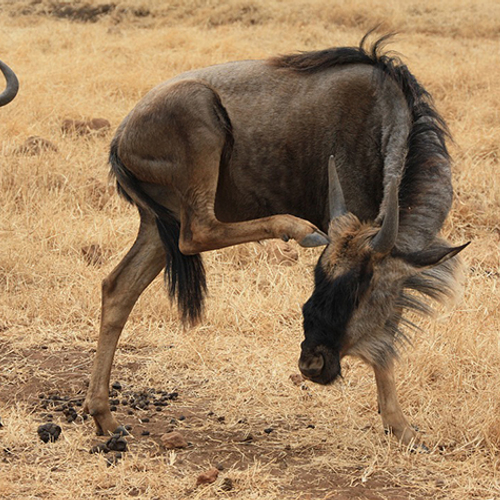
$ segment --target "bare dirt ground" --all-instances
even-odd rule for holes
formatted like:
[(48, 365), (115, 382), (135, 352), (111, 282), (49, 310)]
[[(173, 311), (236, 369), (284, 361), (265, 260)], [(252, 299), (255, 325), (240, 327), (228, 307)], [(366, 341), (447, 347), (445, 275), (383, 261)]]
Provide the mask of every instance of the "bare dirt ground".
[[(182, 475), (191, 475), (194, 481), (199, 472), (211, 464), (220, 470), (219, 489), (229, 492), (238, 486), (238, 481), (232, 479), (238, 471), (246, 471), (258, 462), (267, 474), (280, 477), (293, 468), (304, 469), (300, 472), (294, 473), (280, 494), (284, 496), (303, 491), (309, 498), (335, 498), (398, 499), (409, 498), (410, 492), (401, 487), (399, 481), (384, 473), (374, 473), (367, 482), (360, 473), (365, 467), (354, 465), (331, 469), (325, 466), (310, 470), (303, 465), (329, 452), (324, 440), (292, 447), (292, 443), (315, 434), (315, 420), (299, 415), (292, 419), (268, 421), (264, 416), (248, 419), (245, 409), (241, 410), (240, 419), (227, 422), (225, 412), (213, 412), (212, 400), (203, 395), (203, 383), (183, 384), (182, 392), (161, 412), (156, 411), (158, 407), (151, 405), (150, 409), (127, 410), (124, 404), (120, 409), (120, 422), (130, 428), (134, 438), (127, 438), (137, 460), (153, 461), (169, 452), (162, 447), (161, 436), (168, 432), (178, 431), (189, 438), (188, 446), (174, 459)], [(5, 384), (0, 395), (0, 401), (23, 403), (36, 420), (42, 423), (55, 421), (61, 425), (69, 440), (77, 427), (84, 425), (80, 405), (85, 393), (85, 381), (88, 373), (90, 356), (88, 352), (72, 350), (49, 353), (46, 349), (38, 352), (31, 349), (17, 353), (9, 350), (1, 355), (2, 362), (9, 358), (12, 368), (28, 362), (30, 369), (24, 372), (30, 380), (20, 388), (18, 380)], [(24, 460), (37, 462), (37, 457), (17, 449), (4, 449), (4, 463), (14, 466), (22, 453)], [(62, 407), (73, 404), (79, 416), (71, 425), (66, 423)], [(118, 367), (117, 374), (133, 371), (135, 362)], [(130, 392), (125, 388), (134, 386), (128, 384), (114, 394), (121, 400)], [(146, 491), (133, 487), (126, 492), (130, 496), (142, 496)], [(195, 489), (188, 486), (185, 491), (179, 491), (181, 497), (193, 495)], [(146, 388), (144, 392), (154, 394), (162, 389)], [(56, 472), (63, 466), (56, 463), (51, 472)], [(91, 449), (80, 449), (80, 455), (88, 454)], [(140, 360), (143, 355), (140, 350), (133, 354)], [(73, 368), (61, 370), (61, 362)], [(96, 442), (107, 440), (96, 438)]]
[[(69, 2), (4, 0), (0, 5), (0, 57), (16, 71), (22, 86), (15, 101), (1, 109), (0, 252), (0, 499), (124, 498), (161, 499), (237, 498), (242, 499), (390, 499), (500, 499), (499, 471), (500, 445), (500, 180), (498, 171), (500, 131), (499, 7), (496, 2), (455, 0), (437, 5), (431, 2), (368, 2), (196, 0), (163, 3), (144, 0)], [(138, 219), (134, 210), (119, 199), (107, 179), (107, 150), (114, 128), (148, 89), (181, 71), (222, 62), (339, 45), (356, 45), (367, 30), (379, 24), (379, 32), (400, 31), (392, 45), (433, 96), (453, 135), (455, 202), (443, 234), (455, 243), (472, 242), (464, 254), (468, 272), (462, 301), (430, 320), (417, 320), (422, 328), (402, 355), (397, 369), (398, 391), (404, 412), (419, 429), (429, 453), (412, 453), (384, 434), (377, 410), (373, 374), (357, 359), (343, 360), (344, 379), (329, 388), (294, 380), (302, 335), (301, 307), (311, 292), (313, 266), (320, 251), (299, 249), (293, 242), (279, 249), (275, 243), (245, 245), (204, 255), (210, 292), (204, 323), (184, 331), (159, 279), (142, 295), (120, 340), (111, 379), (122, 387), (111, 392), (119, 421), (130, 428), (126, 452), (89, 453), (93, 446), (106, 441), (80, 411), (96, 346), (100, 303), (100, 282), (121, 259), (134, 239)], [(36, 428), (51, 421), (63, 429), (57, 442), (42, 443)], [(82, 121), (105, 118), (112, 127), (71, 130), (66, 120)], [(172, 431), (180, 432), (189, 444), (183, 449), (166, 449), (162, 436)], [(196, 486), (198, 474), (216, 467), (219, 472), (215, 483)]]

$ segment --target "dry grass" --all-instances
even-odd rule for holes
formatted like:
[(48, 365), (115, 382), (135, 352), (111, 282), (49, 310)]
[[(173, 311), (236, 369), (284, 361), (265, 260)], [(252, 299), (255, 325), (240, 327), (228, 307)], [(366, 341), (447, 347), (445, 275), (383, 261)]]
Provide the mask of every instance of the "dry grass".
[[(0, 57), (14, 68), (22, 84), (16, 101), (1, 109), (0, 244), (0, 418), (0, 499), (124, 498), (365, 499), (499, 499), (500, 421), (500, 175), (500, 67), (498, 63), (500, 5), (492, 0), (407, 1), (245, 0), (192, 0), (163, 3), (150, 0), (124, 0), (105, 12), (103, 1), (63, 4), (49, 1), (5, 0), (0, 4)], [(96, 337), (100, 302), (100, 281), (126, 252), (136, 233), (137, 215), (107, 188), (106, 154), (110, 136), (83, 138), (61, 133), (62, 120), (107, 117), (115, 128), (136, 101), (155, 84), (183, 70), (236, 59), (259, 58), (278, 53), (357, 43), (366, 30), (375, 25), (402, 32), (393, 45), (433, 95), (453, 133), (455, 205), (444, 231), (454, 242), (473, 241), (464, 256), (470, 270), (462, 303), (427, 324), (401, 360), (398, 371), (400, 401), (406, 413), (422, 431), (431, 453), (412, 455), (384, 436), (377, 413), (372, 373), (356, 359), (345, 360), (345, 379), (333, 387), (295, 387), (287, 377), (295, 371), (301, 332), (300, 307), (312, 289), (311, 269), (318, 252), (301, 250), (298, 264), (284, 267), (271, 262), (266, 246), (250, 245), (206, 254), (210, 291), (206, 322), (190, 331), (182, 331), (158, 279), (141, 298), (123, 334), (112, 377), (137, 390), (150, 387), (180, 391), (179, 399), (153, 421), (156, 432), (167, 429), (171, 416), (188, 416), (179, 426), (194, 447), (177, 453), (159, 449), (155, 440), (139, 436), (130, 440), (131, 450), (116, 467), (107, 468), (104, 459), (86, 452), (95, 440), (91, 423), (65, 424), (59, 442), (45, 446), (35, 435), (41, 419), (37, 393), (58, 389), (69, 396), (84, 390)], [(32, 134), (56, 143), (58, 151), (31, 156), (14, 152)], [(196, 474), (222, 462), (221, 479), (209, 487), (194, 488)], [(233, 490), (221, 490), (223, 477), (233, 479)], [(93, 261), (83, 249), (98, 248), (99, 256)], [(242, 445), (241, 433), (254, 434), (253, 442)], [(84, 13), (91, 22), (79, 22)]]

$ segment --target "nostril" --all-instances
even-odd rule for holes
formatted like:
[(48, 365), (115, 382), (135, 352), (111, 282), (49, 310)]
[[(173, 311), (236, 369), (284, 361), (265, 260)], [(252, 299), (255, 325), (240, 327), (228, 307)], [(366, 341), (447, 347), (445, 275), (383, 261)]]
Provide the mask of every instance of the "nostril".
[(317, 377), (322, 373), (325, 363), (324, 359), (322, 355), (311, 355), (306, 358), (301, 357), (299, 361), (299, 368), (303, 375), (308, 378), (313, 378)]

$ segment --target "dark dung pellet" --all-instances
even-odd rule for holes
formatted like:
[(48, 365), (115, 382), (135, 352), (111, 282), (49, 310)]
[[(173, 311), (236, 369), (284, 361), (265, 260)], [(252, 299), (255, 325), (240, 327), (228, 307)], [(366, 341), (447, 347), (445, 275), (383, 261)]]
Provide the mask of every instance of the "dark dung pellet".
[(224, 478), (224, 479), (221, 485), (221, 489), (224, 491), (231, 491), (234, 487), (233, 480), (230, 478)]
[(90, 453), (92, 454), (101, 453), (107, 453), (110, 451), (106, 444), (107, 443), (101, 443), (94, 446), (90, 449)]
[(59, 437), (61, 432), (61, 428), (59, 425), (52, 423), (46, 423), (38, 427), (37, 432), (40, 438), (44, 443), (52, 442), (56, 442)]
[(122, 457), (121, 453), (116, 453), (107, 457), (106, 458), (106, 463), (107, 467), (114, 466), (116, 466), (119, 462), (119, 461)]
[(106, 445), (110, 450), (115, 451), (126, 451), (127, 449), (127, 441), (122, 437), (118, 434), (114, 434), (106, 443)]

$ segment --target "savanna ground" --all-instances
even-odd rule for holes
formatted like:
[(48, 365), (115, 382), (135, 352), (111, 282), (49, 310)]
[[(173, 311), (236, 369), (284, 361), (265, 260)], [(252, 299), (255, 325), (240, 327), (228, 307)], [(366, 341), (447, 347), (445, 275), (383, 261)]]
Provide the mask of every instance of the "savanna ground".
[[(220, 498), (262, 499), (500, 499), (500, 293), (500, 166), (500, 4), (494, 0), (402, 1), (190, 0), (169, 3), (134, 0), (75, 2), (1, 0), (0, 58), (12, 66), (21, 81), (21, 90), (14, 102), (1, 109), (0, 247), (0, 499), (126, 498), (163, 499)], [(100, 282), (131, 246), (139, 222), (135, 210), (116, 197), (107, 180), (107, 149), (112, 132), (82, 136), (60, 130), (64, 119), (107, 118), (113, 130), (141, 96), (158, 83), (182, 71), (221, 62), (338, 45), (356, 45), (365, 31), (380, 24), (379, 32), (400, 31), (392, 45), (434, 97), (453, 134), (455, 201), (443, 233), (454, 243), (473, 242), (463, 253), (468, 274), (461, 303), (421, 323), (422, 330), (402, 354), (397, 370), (399, 396), (404, 411), (421, 432), (430, 453), (410, 453), (384, 434), (378, 414), (372, 371), (354, 358), (343, 361), (344, 379), (331, 387), (294, 383), (301, 333), (301, 307), (312, 288), (312, 267), (320, 251), (288, 247), (292, 260), (275, 257), (275, 244), (253, 244), (205, 254), (210, 293), (205, 321), (198, 327), (183, 331), (158, 278), (140, 299), (126, 327), (117, 351), (112, 380), (122, 382), (123, 393), (153, 389), (179, 393), (161, 412), (117, 406), (120, 422), (133, 426), (128, 449), (116, 466), (108, 467), (105, 456), (88, 452), (99, 440), (89, 419), (68, 423), (52, 404), (43, 410), (41, 395), (81, 399), (84, 395), (95, 348), (100, 306)], [(51, 411), (63, 432), (57, 443), (44, 444), (35, 433)], [(175, 428), (191, 443), (188, 448), (172, 452), (161, 447), (160, 436)], [(42, 136), (58, 148), (37, 153), (20, 147), (29, 136)], [(218, 465), (220, 477), (210, 486), (195, 486), (197, 474)]]

